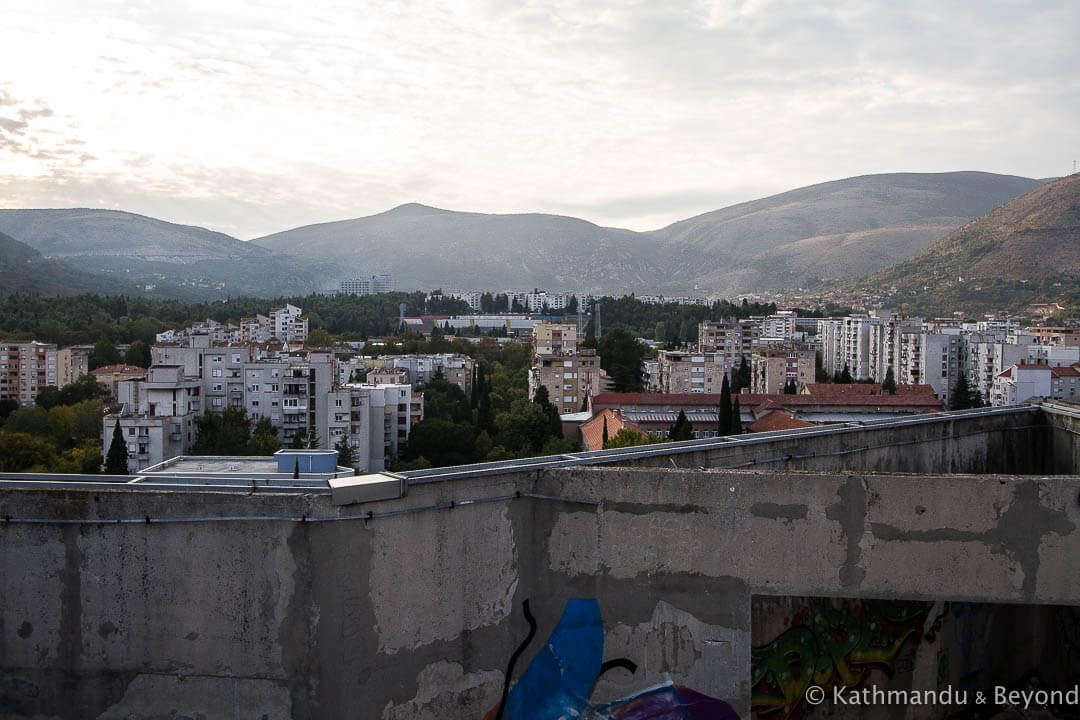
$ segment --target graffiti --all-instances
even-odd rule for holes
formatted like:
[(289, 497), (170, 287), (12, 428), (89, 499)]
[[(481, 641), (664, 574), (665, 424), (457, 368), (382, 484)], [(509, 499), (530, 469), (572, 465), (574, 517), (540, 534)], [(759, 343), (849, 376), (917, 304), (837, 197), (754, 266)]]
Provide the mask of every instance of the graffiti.
[(953, 639), (960, 652), (961, 665), (960, 672), (960, 682), (966, 685), (978, 685), (982, 672), (982, 660), (981, 655), (985, 650), (986, 631), (984, 618), (979, 618), (985, 606), (979, 603), (958, 603), (951, 603), (951, 611), (953, 619)]
[(679, 685), (668, 683), (640, 691), (633, 695), (608, 704), (596, 705), (589, 701), (597, 681), (605, 672), (620, 669), (636, 674), (637, 664), (627, 659), (602, 660), (604, 641), (602, 619), (598, 602), (594, 599), (569, 599), (551, 635), (510, 690), (509, 682), (515, 663), (531, 642), (535, 633), (535, 622), (525, 601), (523, 608), (530, 630), (528, 637), (516, 649), (509, 662), (502, 697), (498, 705), (485, 714), (484, 720), (556, 720), (560, 718), (587, 717), (599, 720), (738, 720), (738, 715), (727, 703)]
[(751, 708), (760, 716), (790, 717), (801, 705), (806, 689), (812, 684), (827, 688), (837, 686), (846, 688), (858, 686), (874, 666), (891, 673), (898, 653), (910, 638), (920, 639), (922, 628), (920, 619), (928, 613), (932, 603), (871, 600), (843, 600), (837, 608), (830, 599), (811, 598), (807, 607), (797, 614), (793, 626), (767, 645), (751, 650)]

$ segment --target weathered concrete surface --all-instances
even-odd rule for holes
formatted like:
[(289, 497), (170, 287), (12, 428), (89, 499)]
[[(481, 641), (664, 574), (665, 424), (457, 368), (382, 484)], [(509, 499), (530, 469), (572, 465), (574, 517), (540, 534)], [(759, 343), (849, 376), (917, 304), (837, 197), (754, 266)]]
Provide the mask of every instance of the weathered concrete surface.
[[(519, 676), (555, 625), (569, 597), (597, 598), (603, 616), (606, 659), (624, 657), (638, 664), (634, 675), (620, 668), (602, 675), (591, 700), (602, 703), (669, 679), (723, 699), (748, 716), (752, 596), (775, 595), (1080, 604), (1080, 478), (1033, 475), (920, 475), (853, 470), (809, 472), (773, 465), (759, 471), (664, 468), (581, 468), (513, 473), (414, 485), (405, 498), (362, 506), (362, 512), (400, 514), (368, 520), (296, 522), (287, 518), (333, 518), (360, 512), (354, 507), (333, 507), (326, 496), (213, 494), (195, 492), (0, 490), (0, 542), (0, 718), (330, 718), (481, 717), (500, 697), (509, 657), (528, 631), (521, 606), (527, 598), (538, 623), (537, 637), (514, 671)], [(1008, 468), (1043, 445), (1014, 429), (1027, 448), (968, 449), (1004, 430), (967, 425), (904, 467), (985, 465), (992, 456)], [(118, 525), (110, 520), (147, 518), (155, 522)], [(426, 509), (454, 500), (454, 509)], [(880, 449), (834, 457), (865, 457)]]

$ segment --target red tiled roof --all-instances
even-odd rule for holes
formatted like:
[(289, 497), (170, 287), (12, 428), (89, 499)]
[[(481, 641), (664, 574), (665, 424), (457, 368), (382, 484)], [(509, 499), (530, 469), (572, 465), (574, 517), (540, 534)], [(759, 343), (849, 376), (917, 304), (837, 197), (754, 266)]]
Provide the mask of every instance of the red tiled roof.
[(92, 375), (100, 375), (140, 373), (145, 373), (148, 371), (144, 368), (120, 364), (115, 364), (101, 367), (91, 371)]
[(1058, 367), (1052, 368), (1051, 372), (1052, 376), (1059, 377), (1073, 377), (1080, 376), (1080, 367), (1074, 365), (1067, 367)]
[[(858, 406), (928, 407), (941, 408), (941, 400), (932, 396), (908, 393), (903, 394), (866, 396), (841, 394), (831, 395), (746, 394), (737, 395), (741, 407), (745, 409), (752, 408), (770, 400), (774, 401), (785, 407), (833, 405)], [(671, 394), (649, 393), (598, 393), (593, 400), (594, 408), (655, 406), (678, 407), (716, 407), (720, 401), (720, 394), (676, 393)]]
[(814, 426), (814, 424), (797, 418), (785, 411), (781, 410), (769, 410), (748, 427), (749, 432), (761, 432), (781, 430), (795, 429)]
[(644, 435), (644, 431), (637, 425), (625, 419), (620, 411), (609, 409), (605, 409), (581, 425), (581, 432), (587, 450), (602, 450), (604, 421), (607, 420), (608, 439), (612, 439), (620, 429), (629, 428), (636, 430)]
[[(853, 383), (849, 384), (833, 383), (810, 383), (805, 386), (807, 395), (826, 395), (830, 396), (846, 394), (865, 396), (872, 395), (883, 395), (882, 385), (877, 383)], [(932, 386), (925, 384), (897, 384), (895, 395), (935, 395)]]

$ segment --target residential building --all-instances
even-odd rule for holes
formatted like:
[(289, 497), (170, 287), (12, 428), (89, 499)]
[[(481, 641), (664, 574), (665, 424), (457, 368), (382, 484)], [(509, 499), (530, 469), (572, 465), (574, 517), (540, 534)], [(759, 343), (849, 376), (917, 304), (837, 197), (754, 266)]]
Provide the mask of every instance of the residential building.
[(534, 396), (537, 390), (541, 385), (547, 388), (549, 399), (558, 409), (560, 414), (578, 413), (582, 406), (588, 404), (590, 398), (600, 393), (602, 372), (599, 359), (594, 350), (583, 350), (575, 354), (555, 353), (534, 355), (528, 377), (530, 398)]
[(762, 336), (761, 328), (757, 322), (748, 319), (744, 320), (730, 318), (720, 322), (705, 321), (699, 324), (698, 335), (698, 351), (720, 353), (726, 358), (725, 362), (729, 368), (739, 364), (739, 358), (743, 356), (749, 357), (756, 347), (758, 340)]
[(430, 381), (436, 375), (441, 373), (448, 383), (458, 385), (467, 396), (472, 392), (472, 381), (476, 363), (474, 359), (466, 355), (450, 353), (437, 353), (439, 354), (390, 355), (375, 357), (365, 357), (353, 358), (353, 362), (342, 365), (339, 375), (339, 381), (343, 384), (349, 381), (352, 371), (362, 365), (368, 370), (367, 382), (402, 382), (418, 388)]
[(146, 380), (148, 373), (148, 369), (121, 364), (116, 364), (98, 368), (91, 372), (97, 381), (107, 389), (109, 398), (116, 398), (117, 386), (119, 382), (131, 380)]
[(544, 321), (533, 324), (532, 345), (534, 355), (566, 354), (573, 354), (577, 352), (579, 340), (576, 325), (572, 323), (560, 323)]
[(355, 467), (369, 473), (382, 472), (393, 458), (397, 457), (401, 447), (407, 441), (412, 425), (421, 420), (415, 415), (418, 409), (411, 386), (406, 384), (378, 385), (366, 384), (345, 384), (327, 394), (326, 423), (328, 430), (328, 448), (333, 448), (344, 439), (353, 449)]
[(145, 380), (124, 380), (117, 383), (117, 400), (121, 407), (120, 413), (104, 416), (102, 428), (103, 449), (106, 454), (112, 442), (115, 425), (119, 422), (123, 439), (127, 445), (129, 472), (136, 472), (187, 452), (194, 440), (195, 419), (202, 411), (201, 384), (198, 379), (185, 377), (181, 366), (150, 367)]
[(393, 276), (387, 272), (366, 277), (348, 279), (340, 281), (340, 293), (344, 294), (363, 295), (377, 294), (395, 291), (395, 282)]
[(816, 373), (816, 352), (810, 349), (792, 346), (785, 349), (772, 349), (755, 352), (751, 357), (751, 391), (755, 393), (771, 394), (782, 393), (789, 382), (793, 382), (799, 391), (808, 384), (814, 382)]
[(308, 318), (302, 315), (302, 309), (287, 303), (284, 308), (272, 308), (269, 315), (274, 337), (288, 343), (302, 343), (306, 340), (308, 332)]
[(659, 389), (660, 393), (715, 393), (720, 391), (724, 377), (730, 377), (731, 368), (737, 363), (740, 356), (722, 351), (660, 351), (658, 359)]
[(75, 362), (70, 348), (58, 349), (56, 345), (34, 341), (16, 342), (0, 340), (0, 399), (14, 400), (21, 406), (32, 406), (39, 391), (47, 386), (62, 387), (85, 374), (85, 365)]
[(992, 406), (1002, 406), (1022, 404), (1036, 398), (1047, 398), (1052, 396), (1052, 368), (1046, 365), (1017, 364), (1010, 367), (995, 377), (991, 397)]

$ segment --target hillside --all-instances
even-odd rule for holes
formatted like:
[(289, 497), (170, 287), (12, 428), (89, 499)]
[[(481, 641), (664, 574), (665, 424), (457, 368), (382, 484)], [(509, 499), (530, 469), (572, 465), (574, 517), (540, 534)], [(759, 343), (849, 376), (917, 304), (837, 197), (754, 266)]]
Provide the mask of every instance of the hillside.
[(910, 305), (919, 296), (954, 298), (955, 302), (971, 302), (971, 298), (981, 298), (980, 302), (998, 302), (1014, 308), (1017, 303), (1069, 299), (1080, 285), (1080, 176), (1072, 175), (1043, 185), (966, 224), (907, 261), (851, 283), (851, 287), (868, 289), (895, 288), (898, 302)]
[(136, 294), (137, 289), (128, 283), (86, 273), (59, 261), (47, 260), (36, 250), (0, 231), (0, 293), (20, 293), (50, 295), (68, 295), (86, 292), (106, 294)]
[(88, 272), (121, 279), (126, 283), (179, 287), (182, 291), (210, 297), (231, 294), (273, 295), (287, 293), (302, 293), (323, 288), (320, 270), (304, 260), (274, 256), (269, 250), (224, 234), (197, 227), (179, 225), (127, 212), (89, 209), (61, 209), (57, 210), (0, 210), (0, 231), (17, 238), (50, 259), (61, 260)]
[(279, 252), (331, 261), (340, 267), (340, 277), (389, 272), (395, 276), (399, 288), (541, 288), (552, 290), (644, 287), (669, 274), (674, 265), (654, 239), (637, 232), (601, 227), (576, 218), (539, 214), (499, 215), (448, 211), (417, 204), (407, 204), (373, 216), (307, 226), (259, 238), (253, 242)]
[(689, 246), (702, 255), (705, 265), (716, 269), (698, 276), (697, 284), (727, 293), (815, 286), (822, 282), (873, 272), (911, 257), (962, 224), (1041, 184), (1040, 180), (978, 172), (957, 172), (932, 174), (902, 173), (861, 176), (814, 185), (696, 216), (653, 233), (680, 251)]

